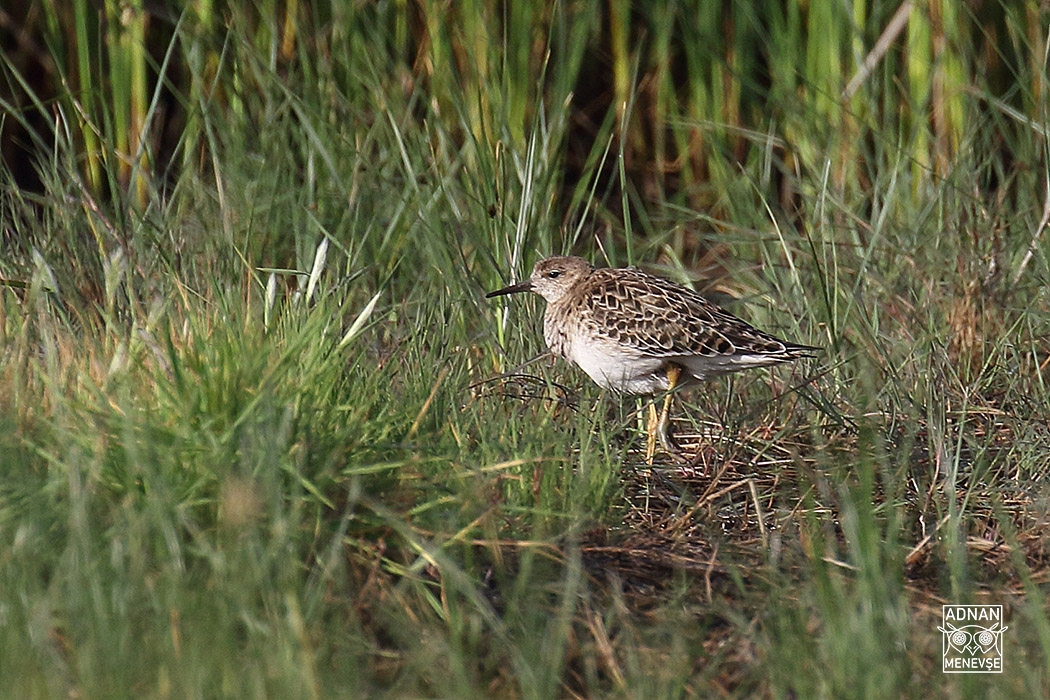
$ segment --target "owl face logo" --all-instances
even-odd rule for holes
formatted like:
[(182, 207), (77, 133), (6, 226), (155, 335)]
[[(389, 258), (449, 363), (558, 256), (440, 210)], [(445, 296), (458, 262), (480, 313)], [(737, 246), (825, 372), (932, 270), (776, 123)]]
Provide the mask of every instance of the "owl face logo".
[(993, 652), (1001, 656), (1001, 634), (1009, 628), (999, 626), (998, 622), (991, 628), (987, 628), (976, 625), (969, 625), (961, 627), (956, 627), (946, 622), (944, 627), (936, 628), (945, 635), (943, 644), (944, 654), (954, 653), (969, 656), (983, 656)]

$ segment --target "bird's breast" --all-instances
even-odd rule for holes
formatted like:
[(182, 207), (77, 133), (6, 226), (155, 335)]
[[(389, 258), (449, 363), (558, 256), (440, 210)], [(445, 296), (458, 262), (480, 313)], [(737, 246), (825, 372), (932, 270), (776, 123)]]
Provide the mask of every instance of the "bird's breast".
[(649, 394), (668, 388), (664, 359), (645, 355), (611, 340), (589, 332), (585, 324), (565, 323), (556, 313), (551, 315), (549, 306), (545, 316), (544, 335), (549, 350), (554, 354), (572, 362), (582, 369), (595, 383), (604, 388), (631, 394)]

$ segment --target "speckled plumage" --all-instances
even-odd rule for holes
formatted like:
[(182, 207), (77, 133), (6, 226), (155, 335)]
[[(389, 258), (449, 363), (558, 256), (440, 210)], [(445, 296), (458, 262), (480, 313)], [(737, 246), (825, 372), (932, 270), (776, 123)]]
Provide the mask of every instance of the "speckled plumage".
[(544, 338), (551, 352), (576, 364), (600, 386), (631, 394), (649, 394), (668, 388), (667, 367), (675, 364), (683, 370), (680, 382), (698, 381), (748, 368), (769, 366), (812, 355), (816, 348), (786, 342), (757, 329), (718, 307), (690, 289), (634, 268), (594, 268), (583, 258), (558, 256), (538, 261), (527, 281), (493, 292), (488, 297), (532, 290), (545, 298)]

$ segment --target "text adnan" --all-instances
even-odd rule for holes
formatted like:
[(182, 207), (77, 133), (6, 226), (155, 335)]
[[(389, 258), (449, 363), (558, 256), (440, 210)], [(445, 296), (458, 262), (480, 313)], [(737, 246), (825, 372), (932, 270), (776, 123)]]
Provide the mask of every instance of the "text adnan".
[(968, 622), (980, 622), (984, 621), (995, 622), (1001, 622), (1001, 606), (969, 605), (956, 605), (954, 606), (944, 606), (943, 618), (945, 621)]

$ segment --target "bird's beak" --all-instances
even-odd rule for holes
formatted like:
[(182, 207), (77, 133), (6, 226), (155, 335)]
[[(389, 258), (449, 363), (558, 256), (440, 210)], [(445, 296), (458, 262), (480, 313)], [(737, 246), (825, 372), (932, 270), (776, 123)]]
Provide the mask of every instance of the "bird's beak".
[(533, 289), (531, 280), (526, 280), (495, 291), (487, 293), (485, 298), (492, 298), (498, 296), (530, 291)]

